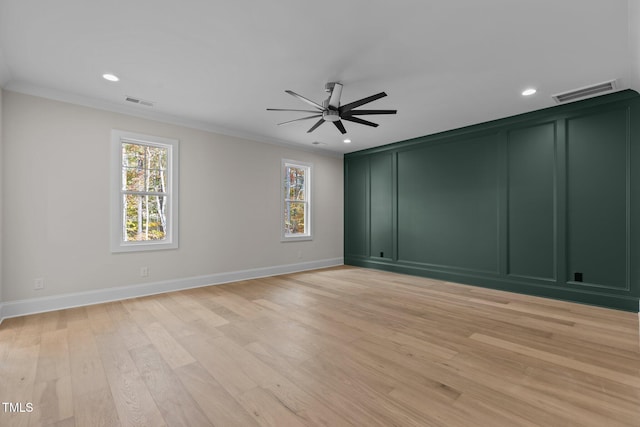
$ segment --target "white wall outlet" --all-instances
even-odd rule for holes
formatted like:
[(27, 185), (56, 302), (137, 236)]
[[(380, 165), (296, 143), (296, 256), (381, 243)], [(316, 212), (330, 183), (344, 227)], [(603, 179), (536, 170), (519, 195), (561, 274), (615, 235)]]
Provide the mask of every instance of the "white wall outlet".
[(148, 277), (149, 273), (149, 268), (145, 266), (140, 268), (140, 276), (143, 277)]
[(44, 284), (44, 278), (37, 278), (35, 279), (34, 280), (34, 289), (36, 290), (40, 290), (44, 289), (45, 285)]
[(300, 259), (302, 258), (302, 251), (300, 250), (298, 250), (297, 258)]

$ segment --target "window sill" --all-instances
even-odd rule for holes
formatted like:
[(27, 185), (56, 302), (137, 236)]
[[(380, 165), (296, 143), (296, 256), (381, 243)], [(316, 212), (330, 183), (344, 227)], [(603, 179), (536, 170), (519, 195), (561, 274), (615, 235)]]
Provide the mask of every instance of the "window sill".
[(169, 250), (178, 248), (177, 242), (163, 242), (161, 243), (151, 243), (129, 244), (124, 244), (116, 245), (112, 246), (111, 251), (113, 253), (142, 252), (147, 251)]
[(314, 238), (310, 235), (304, 235), (302, 236), (292, 236), (288, 237), (288, 236), (281, 237), (281, 242), (287, 242), (306, 241), (310, 241)]

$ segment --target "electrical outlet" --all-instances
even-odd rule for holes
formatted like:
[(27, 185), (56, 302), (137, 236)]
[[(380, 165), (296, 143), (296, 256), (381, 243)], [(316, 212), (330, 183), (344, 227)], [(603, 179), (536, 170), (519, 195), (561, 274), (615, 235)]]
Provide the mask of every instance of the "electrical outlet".
[(34, 289), (36, 290), (40, 290), (44, 289), (45, 285), (44, 284), (44, 278), (36, 278), (34, 281)]
[(140, 276), (143, 277), (148, 277), (149, 273), (149, 268), (145, 266), (140, 268)]
[(301, 259), (302, 257), (302, 252), (303, 251), (299, 250), (297, 256), (298, 259)]

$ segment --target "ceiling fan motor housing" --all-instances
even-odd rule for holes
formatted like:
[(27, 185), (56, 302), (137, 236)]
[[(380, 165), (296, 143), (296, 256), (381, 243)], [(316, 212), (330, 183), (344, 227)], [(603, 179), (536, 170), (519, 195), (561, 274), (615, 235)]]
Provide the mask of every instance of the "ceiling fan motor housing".
[(325, 121), (329, 121), (334, 122), (340, 120), (340, 116), (338, 111), (336, 110), (327, 110), (323, 111), (323, 118)]

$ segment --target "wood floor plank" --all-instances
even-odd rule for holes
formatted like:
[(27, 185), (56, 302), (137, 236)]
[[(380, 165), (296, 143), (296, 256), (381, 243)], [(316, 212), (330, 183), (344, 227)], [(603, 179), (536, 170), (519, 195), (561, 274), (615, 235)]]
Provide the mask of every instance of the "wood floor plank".
[(123, 426), (165, 426), (164, 420), (151, 395), (140, 375), (124, 343), (114, 334), (103, 334), (96, 337), (97, 344), (118, 415), (120, 421)]
[(86, 307), (87, 315), (89, 320), (89, 324), (93, 330), (94, 334), (98, 334), (110, 332), (114, 331), (114, 325), (112, 320), (108, 313), (106, 304), (99, 304)]
[(196, 362), (176, 369), (176, 373), (181, 382), (189, 392), (191, 396), (198, 404), (211, 423), (216, 426), (242, 426), (250, 427), (259, 425), (239, 403), (236, 399), (227, 392), (200, 364)]
[(586, 374), (595, 375), (623, 384), (640, 389), (640, 377), (637, 375), (631, 375), (623, 373), (607, 368), (586, 363), (530, 347), (482, 334), (474, 334), (469, 338), (482, 342), (520, 354), (531, 356), (548, 362), (568, 368), (580, 371)]
[(39, 358), (37, 367), (36, 382), (45, 382), (70, 375), (69, 352), (68, 348), (67, 333), (67, 329), (57, 330), (43, 332), (41, 337), (40, 344)]
[(209, 338), (198, 335), (189, 336), (181, 338), (181, 342), (190, 353), (229, 394), (235, 397), (242, 393), (257, 387), (257, 383), (253, 380), (242, 370), (239, 367), (235, 360), (231, 357), (218, 346), (215, 338)]
[(237, 282), (4, 320), (0, 327), (0, 397), (5, 401), (33, 403), (34, 412), (6, 414), (0, 409), (0, 426), (242, 426), (438, 426), (522, 426), (637, 427), (640, 416), (640, 331), (637, 314), (380, 271), (345, 266)]
[(115, 331), (120, 337), (125, 347), (129, 349), (150, 344), (151, 342), (136, 322), (133, 316), (126, 309), (123, 304), (119, 302), (107, 304), (107, 311), (115, 326)]
[(138, 323), (143, 330), (151, 324), (159, 324), (168, 332), (174, 336), (181, 336), (194, 334), (196, 331), (191, 325), (190, 321), (199, 319), (195, 314), (191, 317), (189, 322), (183, 320), (174, 314), (173, 310), (169, 308), (176, 305), (169, 296), (164, 295), (157, 298), (146, 298), (136, 301), (135, 310), (131, 313), (135, 316)]
[(582, 408), (587, 412), (596, 411), (605, 417), (615, 421), (631, 425), (639, 420), (640, 412), (637, 403), (640, 399), (640, 393), (636, 390), (628, 390), (623, 394), (612, 394), (604, 392), (606, 385), (599, 382), (600, 387), (596, 389), (583, 381), (572, 381), (571, 377), (556, 375), (539, 368), (528, 370), (528, 374), (523, 384), (527, 387), (545, 394), (559, 401), (565, 401)]
[[(476, 398), (470, 394), (464, 394), (454, 404), (454, 409), (462, 411), (473, 420), (473, 425), (488, 425), (498, 427), (538, 427), (542, 424), (533, 422), (525, 418), (512, 408), (500, 406), (491, 406), (481, 399)], [(569, 424), (569, 420), (561, 420), (555, 417), (555, 421), (562, 422)]]
[[(0, 394), (3, 402), (26, 404), (28, 402), (33, 402), (35, 393), (35, 381), (39, 349), (39, 344), (25, 347), (24, 342), (11, 348), (5, 360), (5, 363), (0, 366)], [(4, 404), (0, 411), (0, 425), (5, 426), (28, 426), (34, 413), (13, 413), (5, 411)]]
[(413, 426), (423, 426), (429, 424), (424, 416), (403, 402), (395, 401), (389, 395), (398, 382), (387, 377), (377, 376), (373, 370), (367, 367), (363, 367), (346, 355), (334, 354), (315, 358), (304, 363), (299, 369), (305, 375), (309, 375), (330, 385), (331, 392), (342, 396), (351, 405), (357, 405), (384, 425)]
[(155, 347), (172, 369), (195, 362), (195, 360), (176, 340), (159, 322), (154, 322), (146, 325), (141, 325), (141, 327)]
[(115, 405), (104, 370), (93, 332), (87, 326), (85, 321), (76, 321), (68, 323), (68, 344), (75, 422), (80, 425), (120, 426)]
[(275, 397), (267, 391), (260, 388), (254, 388), (243, 393), (238, 396), (239, 401), (246, 409), (260, 426), (269, 427), (305, 427), (303, 420), (299, 418), (291, 409), (287, 407)]
[(209, 421), (197, 403), (183, 386), (177, 375), (152, 344), (147, 346), (134, 348), (130, 352), (132, 358), (136, 365), (167, 425), (174, 426), (213, 426), (214, 424)]
[(178, 292), (170, 294), (170, 298), (191, 314), (195, 315), (197, 319), (203, 320), (208, 324), (214, 327), (221, 326), (229, 323), (228, 320), (211, 310), (206, 308), (199, 303), (199, 299), (205, 296), (206, 292), (201, 290), (190, 290), (188, 291)]
[(214, 345), (237, 363), (237, 368), (243, 372), (261, 388), (267, 391), (292, 413), (310, 425), (329, 425), (346, 424), (339, 421), (327, 406), (309, 395), (287, 379), (284, 375), (263, 362), (249, 351), (226, 337), (214, 339)]
[(209, 298), (213, 301), (225, 307), (233, 312), (247, 319), (257, 318), (264, 314), (264, 308), (246, 299), (226, 290), (222, 287), (212, 287), (208, 289), (212, 295)]
[(93, 426), (118, 427), (122, 426), (119, 420), (111, 392), (107, 386), (102, 388), (91, 390), (84, 393), (77, 393), (74, 389), (74, 418), (77, 426)]
[(75, 418), (72, 417), (58, 422), (46, 427), (76, 427), (76, 425)]
[(287, 308), (275, 303), (265, 299), (255, 299), (257, 300), (253, 300), (253, 302), (261, 306), (282, 314), (282, 313), (286, 313), (287, 309)]
[[(543, 425), (556, 426), (570, 425), (589, 426), (617, 426), (624, 425), (602, 415), (596, 407), (587, 410), (572, 402), (566, 400), (562, 401), (544, 392), (526, 386), (526, 376), (496, 376), (493, 369), (485, 363), (479, 363), (470, 359), (469, 354), (464, 357), (457, 357), (444, 364), (447, 370), (456, 375), (452, 378), (452, 384), (456, 385), (457, 379), (462, 379), (468, 383), (474, 397), (486, 402), (493, 407), (503, 408), (512, 405), (530, 420), (542, 420)], [(477, 384), (482, 384), (484, 389), (478, 388)]]
[(54, 425), (73, 416), (74, 411), (73, 407), (71, 379), (71, 375), (68, 375), (35, 384), (34, 397), (33, 401), (34, 411), (31, 417), (30, 426)]

